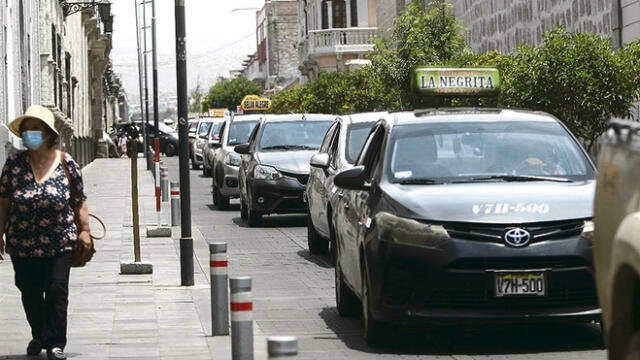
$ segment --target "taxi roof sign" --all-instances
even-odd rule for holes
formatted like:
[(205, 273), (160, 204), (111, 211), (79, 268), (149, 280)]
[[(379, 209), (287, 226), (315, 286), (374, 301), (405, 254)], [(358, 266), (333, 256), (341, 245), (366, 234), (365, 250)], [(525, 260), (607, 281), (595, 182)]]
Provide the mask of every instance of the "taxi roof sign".
[(501, 82), (499, 70), (494, 68), (448, 68), (422, 67), (414, 70), (414, 88), (422, 94), (436, 96), (490, 96), (499, 94)]
[(224, 108), (210, 108), (212, 109), (208, 109), (208, 115), (211, 117), (223, 117), (228, 113), (228, 109)]
[(267, 98), (260, 97), (256, 95), (248, 95), (243, 98), (241, 104), (241, 108), (245, 111), (267, 111), (271, 110), (272, 104), (271, 100)]

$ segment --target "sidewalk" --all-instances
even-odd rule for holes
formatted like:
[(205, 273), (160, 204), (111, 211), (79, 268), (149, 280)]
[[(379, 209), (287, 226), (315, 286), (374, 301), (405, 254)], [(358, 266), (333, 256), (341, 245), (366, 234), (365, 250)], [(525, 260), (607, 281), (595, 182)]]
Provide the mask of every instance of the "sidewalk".
[[(199, 291), (198, 298), (208, 286), (208, 280), (196, 260), (195, 277), (196, 285), (192, 287), (180, 287), (180, 269), (177, 242), (170, 238), (145, 239), (146, 224), (155, 224), (156, 219), (152, 177), (145, 167), (144, 158), (138, 161), (142, 260), (153, 262), (154, 271), (153, 275), (119, 275), (120, 260), (133, 260), (132, 223), (130, 189), (130, 159), (98, 159), (83, 169), (85, 185), (91, 212), (97, 215), (107, 224), (108, 234), (106, 238), (96, 243), (97, 253), (88, 267), (71, 270), (68, 342), (66, 350), (71, 359), (212, 359), (211, 338), (207, 339), (194, 300), (194, 292)], [(0, 268), (0, 359), (35, 359), (24, 355), (31, 335), (21, 304), (19, 292), (13, 283), (13, 270), (9, 259), (5, 259)], [(43, 351), (39, 359), (47, 358)], [(174, 234), (179, 233), (179, 228), (174, 228)]]

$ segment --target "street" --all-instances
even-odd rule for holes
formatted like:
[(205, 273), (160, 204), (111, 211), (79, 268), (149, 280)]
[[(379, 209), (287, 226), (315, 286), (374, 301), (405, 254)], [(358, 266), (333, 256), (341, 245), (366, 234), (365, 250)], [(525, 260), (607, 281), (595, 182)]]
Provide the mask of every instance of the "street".
[[(334, 271), (327, 257), (312, 256), (307, 249), (306, 219), (303, 215), (265, 216), (262, 227), (250, 228), (240, 218), (238, 200), (233, 200), (230, 211), (219, 211), (213, 206), (210, 192), (211, 178), (203, 178), (201, 170), (190, 170), (191, 186), (192, 221), (194, 232), (194, 246), (200, 269), (208, 275), (208, 249), (204, 243), (198, 243), (197, 230), (207, 242), (227, 241), (230, 260), (230, 276), (249, 275), (253, 280), (255, 344), (263, 344), (265, 336), (294, 335), (298, 337), (299, 358), (346, 359), (378, 357), (440, 359), (600, 359), (606, 358), (598, 326), (589, 324), (523, 324), (447, 326), (434, 326), (424, 329), (404, 330), (395, 332), (389, 346), (378, 349), (368, 348), (362, 338), (362, 321), (360, 317), (341, 318), (336, 311), (334, 292)], [(198, 300), (203, 327), (210, 326), (208, 316), (203, 316), (203, 312), (208, 311), (208, 292), (203, 290)], [(178, 181), (178, 157), (163, 158), (164, 164), (169, 167), (170, 181)]]

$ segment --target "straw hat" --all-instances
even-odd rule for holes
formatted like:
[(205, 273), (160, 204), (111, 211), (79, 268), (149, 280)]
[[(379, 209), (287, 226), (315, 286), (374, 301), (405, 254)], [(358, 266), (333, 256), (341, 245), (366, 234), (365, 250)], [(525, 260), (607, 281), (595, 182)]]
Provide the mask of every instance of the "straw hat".
[(40, 120), (44, 123), (57, 135), (59, 134), (55, 127), (55, 121), (53, 113), (48, 109), (42, 106), (38, 105), (34, 105), (29, 107), (23, 115), (15, 119), (9, 123), (8, 127), (11, 132), (17, 136), (21, 138), (20, 130), (20, 126), (23, 120), (30, 118), (34, 118)]

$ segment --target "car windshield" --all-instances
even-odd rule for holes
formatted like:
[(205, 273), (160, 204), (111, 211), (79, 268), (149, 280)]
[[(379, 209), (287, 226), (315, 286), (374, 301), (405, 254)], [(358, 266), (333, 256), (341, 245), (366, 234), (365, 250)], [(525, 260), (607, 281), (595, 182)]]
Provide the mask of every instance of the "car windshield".
[(375, 122), (364, 122), (362, 123), (356, 123), (349, 125), (347, 130), (346, 141), (346, 147), (345, 156), (348, 163), (354, 164), (358, 157), (366, 139), (372, 127)]
[(213, 123), (211, 122), (202, 122), (198, 128), (197, 133), (198, 136), (202, 136), (207, 135)]
[(556, 122), (506, 122), (476, 121), (474, 122), (459, 122), (399, 125), (394, 129), (389, 149), (389, 160), (388, 174), (392, 182), (411, 183), (498, 181), (574, 181), (594, 179), (594, 171), (584, 153), (564, 128)]
[(231, 126), (229, 130), (228, 138), (227, 142), (229, 146), (233, 146), (241, 144), (248, 142), (250, 136), (258, 122), (257, 120), (255, 121), (250, 121), (232, 122)]
[(302, 120), (298, 121), (270, 122), (265, 123), (260, 142), (260, 150), (317, 150), (322, 142), (323, 138), (332, 122), (330, 121), (309, 121)]

